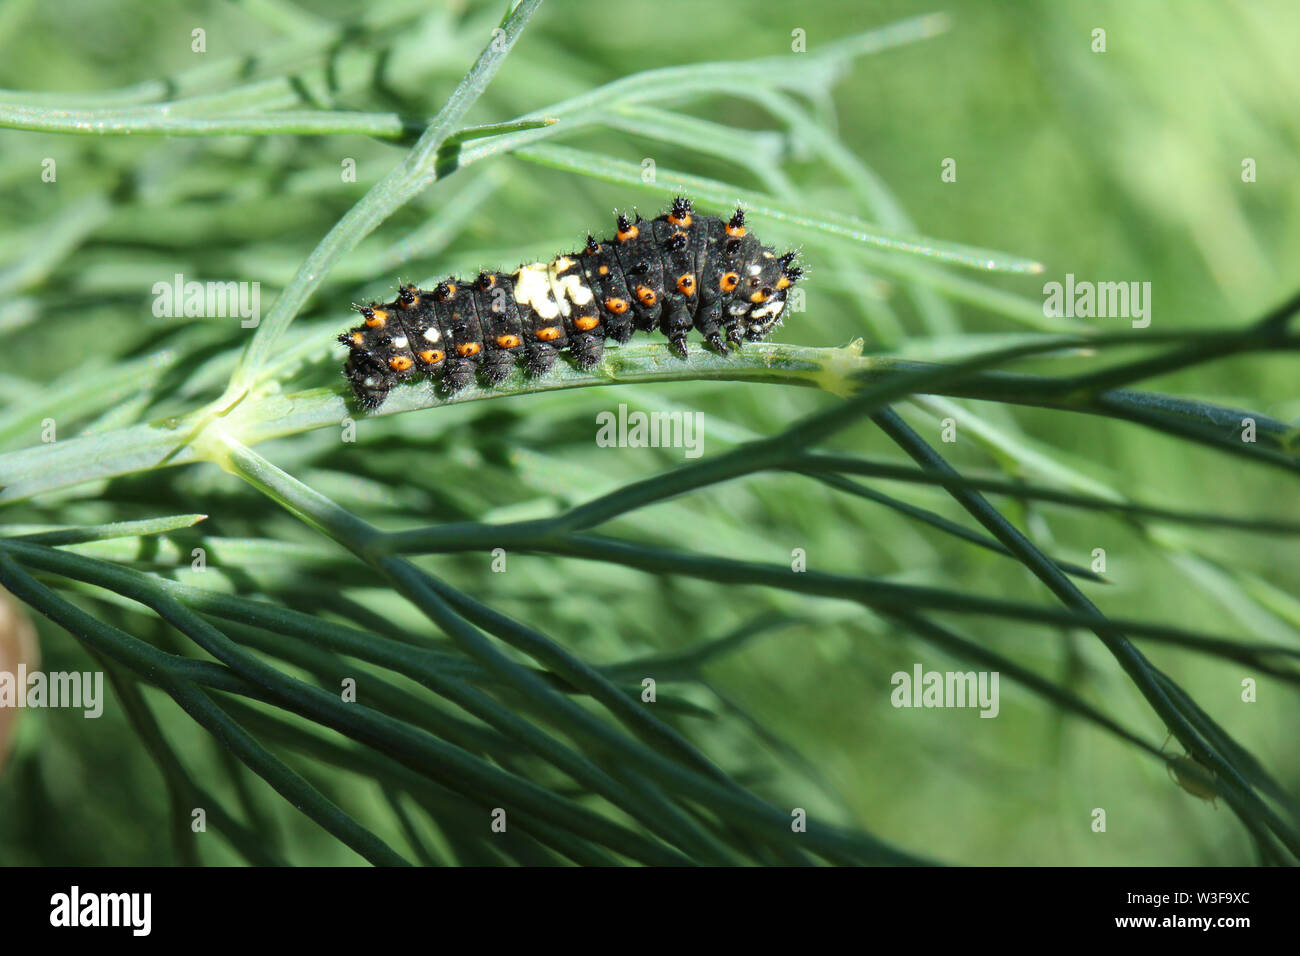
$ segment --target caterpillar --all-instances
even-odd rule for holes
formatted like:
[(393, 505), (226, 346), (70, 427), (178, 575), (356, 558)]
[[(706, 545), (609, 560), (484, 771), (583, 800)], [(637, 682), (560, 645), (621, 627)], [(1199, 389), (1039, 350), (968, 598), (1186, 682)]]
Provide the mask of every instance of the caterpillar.
[(565, 350), (580, 369), (589, 370), (601, 362), (606, 339), (625, 344), (635, 332), (662, 332), (675, 356), (686, 359), (688, 331), (697, 329), (711, 348), (726, 356), (729, 347), (764, 339), (779, 322), (791, 288), (803, 275), (792, 251), (779, 256), (746, 229), (744, 211), (738, 208), (729, 220), (695, 214), (691, 200), (678, 196), (663, 214), (650, 221), (618, 215), (614, 238), (599, 242), (590, 234), (583, 250), (523, 266), (513, 273), (482, 272), (471, 282), (449, 277), (430, 291), (404, 283), (392, 302), (355, 307), (365, 323), (338, 337), (350, 349), (344, 371), (358, 402), (368, 410), (380, 407), (396, 384), (424, 374), (449, 394), (467, 387), (478, 373), (491, 385), (505, 381), (522, 357), (528, 375), (544, 375)]

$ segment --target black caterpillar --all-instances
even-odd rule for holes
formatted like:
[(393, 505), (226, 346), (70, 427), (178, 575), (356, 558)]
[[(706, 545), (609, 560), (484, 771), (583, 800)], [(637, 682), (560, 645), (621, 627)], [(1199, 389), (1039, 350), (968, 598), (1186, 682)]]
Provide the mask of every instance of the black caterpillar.
[(598, 243), (590, 234), (583, 251), (523, 266), (514, 273), (483, 272), (471, 283), (451, 278), (428, 291), (404, 284), (392, 303), (356, 307), (366, 322), (339, 338), (351, 350), (344, 371), (360, 404), (372, 409), (381, 405), (396, 384), (422, 373), (439, 380), (446, 392), (456, 392), (472, 382), (476, 369), (493, 385), (507, 379), (520, 355), (529, 374), (541, 375), (550, 369), (560, 351), (567, 349), (579, 368), (589, 369), (601, 362), (606, 337), (625, 344), (634, 331), (662, 331), (675, 355), (686, 358), (686, 336), (693, 326), (711, 347), (725, 355), (728, 343), (763, 340), (779, 322), (790, 288), (803, 275), (792, 252), (777, 256), (746, 230), (744, 214), (739, 208), (729, 220), (693, 215), (692, 202), (679, 196), (666, 213), (651, 221), (619, 215), (615, 239)]

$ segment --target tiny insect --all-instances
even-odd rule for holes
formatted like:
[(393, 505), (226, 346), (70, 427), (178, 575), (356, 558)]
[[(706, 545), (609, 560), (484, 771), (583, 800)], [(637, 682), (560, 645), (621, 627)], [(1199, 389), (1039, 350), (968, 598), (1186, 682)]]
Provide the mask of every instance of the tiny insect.
[(619, 215), (614, 237), (600, 242), (589, 235), (584, 249), (507, 272), (482, 272), (471, 282), (451, 277), (428, 290), (405, 284), (391, 303), (354, 306), (365, 322), (338, 338), (349, 350), (344, 372), (359, 403), (370, 410), (379, 407), (398, 383), (420, 376), (437, 381), (448, 394), (463, 389), (479, 374), (491, 385), (506, 380), (520, 357), (529, 375), (545, 375), (561, 352), (568, 352), (580, 369), (592, 369), (602, 360), (606, 339), (625, 344), (634, 332), (661, 332), (678, 358), (687, 358), (687, 335), (694, 327), (716, 353), (766, 338), (780, 322), (792, 288), (803, 275), (794, 251), (779, 255), (749, 232), (740, 208), (728, 220), (695, 214), (691, 201), (679, 196), (662, 215), (650, 221)]
[[(1167, 759), (1166, 768), (1171, 780), (1184, 790), (1200, 799), (1209, 801), (1216, 810), (1218, 792), (1213, 782), (1217, 779), (1215, 774), (1188, 754)], [(1162, 755), (1172, 736), (1172, 731), (1161, 748)]]

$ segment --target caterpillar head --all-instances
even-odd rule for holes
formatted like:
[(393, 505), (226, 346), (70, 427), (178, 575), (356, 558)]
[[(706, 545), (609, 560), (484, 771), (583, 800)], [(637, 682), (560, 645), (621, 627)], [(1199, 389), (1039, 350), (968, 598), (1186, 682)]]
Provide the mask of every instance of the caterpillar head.
[(359, 403), (367, 409), (374, 409), (383, 403), (396, 382), (392, 372), (375, 356), (363, 349), (353, 348), (345, 365), (345, 374)]
[(778, 257), (765, 249), (758, 258), (746, 267), (747, 275), (743, 276), (736, 293), (736, 299), (747, 307), (742, 324), (746, 340), (757, 341), (766, 338), (779, 323), (791, 289), (802, 275), (802, 270), (793, 264), (795, 253), (791, 252)]

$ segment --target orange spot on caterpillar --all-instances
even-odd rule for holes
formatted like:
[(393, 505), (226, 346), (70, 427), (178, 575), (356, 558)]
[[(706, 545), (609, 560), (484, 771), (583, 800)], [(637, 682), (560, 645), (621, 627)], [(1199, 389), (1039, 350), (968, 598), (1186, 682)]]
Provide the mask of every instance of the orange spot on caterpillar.
[(625, 229), (621, 229), (616, 233), (616, 237), (619, 242), (626, 242), (636, 238), (639, 234), (639, 228), (635, 225), (630, 225)]
[(769, 294), (767, 290), (760, 290), (755, 292), (751, 295), (749, 300), (753, 303), (760, 304), (764, 302), (769, 298)]
[(695, 289), (695, 281), (694, 276), (688, 273), (679, 277), (677, 281), (677, 290), (688, 297), (694, 295)]
[(445, 357), (445, 353), (440, 350), (428, 349), (417, 353), (422, 362), (432, 365), (442, 362)]
[(593, 315), (578, 316), (574, 320), (574, 326), (581, 331), (589, 331), (598, 326), (600, 321), (598, 317)]
[(667, 221), (675, 226), (683, 228), (688, 228), (692, 223), (692, 217), (687, 213), (680, 217), (675, 214), (669, 214)]
[(371, 310), (365, 319), (366, 325), (372, 328), (383, 328), (386, 324), (388, 313), (382, 310)]
[(504, 334), (498, 336), (495, 341), (498, 347), (505, 349), (510, 349), (518, 347), (521, 343), (521, 339), (517, 336), (512, 334)]
[(719, 285), (722, 290), (728, 292), (733, 292), (739, 283), (739, 275), (735, 272), (727, 272), (721, 277)]
[(648, 287), (643, 285), (638, 285), (634, 291), (639, 301), (644, 305), (649, 306), (655, 304), (657, 297), (656, 293)]
[(481, 350), (481, 344), (474, 342), (461, 344), (456, 346), (457, 353), (463, 357), (470, 357), (478, 354)]
[(389, 359), (388, 364), (394, 371), (401, 372), (409, 370), (412, 366), (413, 362), (409, 357), (403, 356), (394, 356)]
[(788, 287), (792, 284), (791, 280), (785, 276), (781, 276), (778, 280), (777, 285), (777, 289), (784, 289)]
[(606, 299), (604, 303), (606, 307), (611, 313), (618, 314), (623, 314), (628, 310), (629, 306), (628, 302), (624, 299), (611, 297)]
[(608, 265), (601, 265), (598, 270), (599, 275), (607, 275), (610, 271)]
[(745, 236), (747, 231), (743, 226), (736, 226), (728, 225), (725, 231), (728, 236), (735, 238), (739, 238)]
[(365, 341), (365, 337), (363, 333), (359, 331), (351, 333), (350, 340), (353, 345), (359, 347), (363, 346)]
[(552, 341), (560, 338), (562, 331), (559, 327), (551, 326), (539, 329), (535, 332), (535, 336), (538, 340), (546, 342)]

